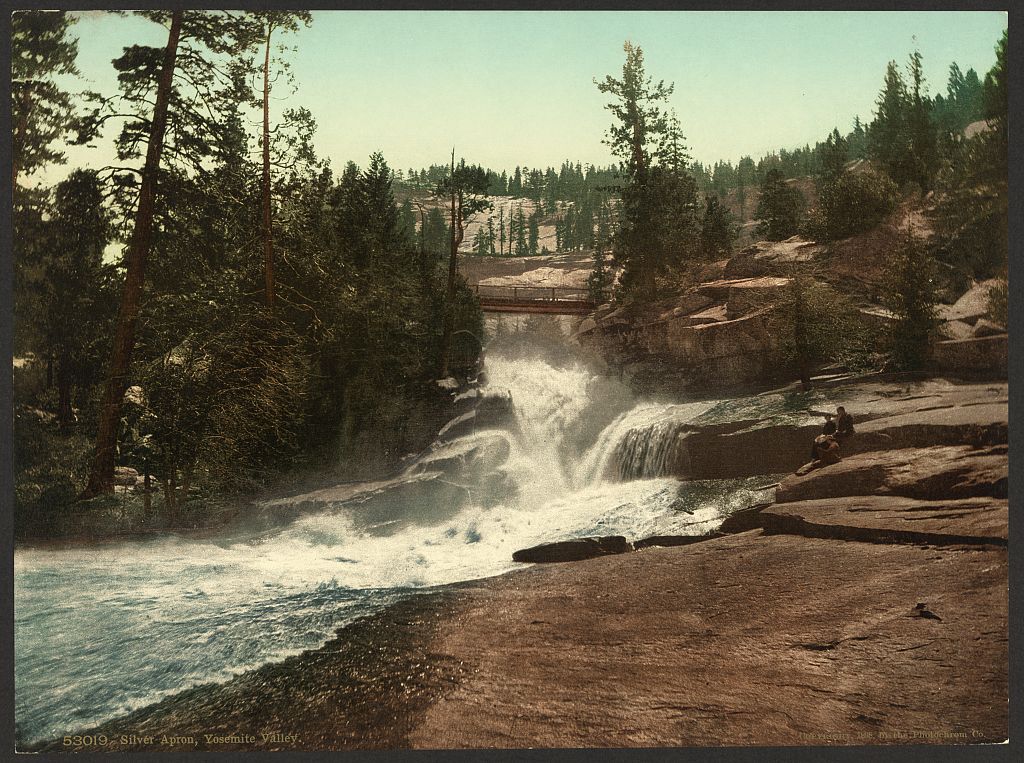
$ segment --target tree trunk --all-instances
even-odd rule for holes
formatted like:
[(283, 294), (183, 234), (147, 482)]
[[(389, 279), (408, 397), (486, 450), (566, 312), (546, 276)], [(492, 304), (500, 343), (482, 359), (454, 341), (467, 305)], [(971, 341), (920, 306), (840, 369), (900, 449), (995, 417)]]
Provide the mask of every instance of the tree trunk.
[(268, 25), (263, 73), (263, 113), (262, 158), (263, 162), (262, 177), (262, 230), (265, 266), (265, 300), (267, 307), (273, 307), (275, 287), (271, 211), (271, 195), (269, 129), (269, 70), (272, 28)]
[(127, 269), (115, 334), (110, 369), (101, 406), (94, 457), (88, 483), (80, 498), (87, 499), (112, 490), (116, 443), (121, 407), (127, 383), (144, 284), (146, 263), (151, 245), (157, 177), (167, 120), (168, 105), (172, 84), (183, 13), (179, 10), (172, 13), (168, 40), (160, 75), (134, 227), (127, 254)]

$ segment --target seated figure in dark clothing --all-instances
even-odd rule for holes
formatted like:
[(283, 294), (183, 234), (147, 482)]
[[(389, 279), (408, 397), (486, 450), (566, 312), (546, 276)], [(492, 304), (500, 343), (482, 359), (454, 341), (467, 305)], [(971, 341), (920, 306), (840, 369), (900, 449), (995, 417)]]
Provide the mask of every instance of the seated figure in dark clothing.
[(837, 408), (837, 416), (835, 438), (841, 442), (855, 433), (852, 416), (847, 412), (842, 405)]
[(812, 445), (812, 461), (820, 462), (820, 465), (828, 465), (837, 463), (841, 460), (840, 453), (840, 446), (833, 436), (824, 434), (816, 437)]
[(834, 435), (837, 430), (837, 425), (833, 418), (832, 414), (825, 413), (825, 422), (821, 434), (826, 435)]

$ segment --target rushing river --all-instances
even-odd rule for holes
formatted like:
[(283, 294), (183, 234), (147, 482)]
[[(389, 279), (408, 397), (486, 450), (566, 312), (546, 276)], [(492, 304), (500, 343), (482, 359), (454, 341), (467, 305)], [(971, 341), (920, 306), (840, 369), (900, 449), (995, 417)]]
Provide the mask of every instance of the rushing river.
[[(764, 477), (744, 481), (688, 482), (657, 476), (676, 425), (713, 412), (714, 402), (670, 404), (633, 401), (621, 388), (582, 365), (555, 366), (537, 358), (514, 359), (492, 356), (487, 360), (488, 389), (510, 391), (516, 415), (506, 428), (468, 432), (428, 454), (403, 475), (374, 490), (372, 507), (364, 495), (339, 501), (266, 532), (195, 538), (174, 536), (64, 549), (25, 548), (15, 551), (16, 734), (22, 743), (60, 736), (122, 714), (198, 683), (225, 679), (251, 668), (324, 643), (339, 626), (410, 594), (450, 583), (500, 574), (519, 566), (511, 561), (512, 552), (538, 543), (585, 536), (621, 534), (632, 540), (656, 534), (696, 534), (714, 529), (727, 514), (764, 498)], [(427, 490), (432, 484), (451, 488), (443, 493)], [(385, 521), (367, 522), (368, 512)]]

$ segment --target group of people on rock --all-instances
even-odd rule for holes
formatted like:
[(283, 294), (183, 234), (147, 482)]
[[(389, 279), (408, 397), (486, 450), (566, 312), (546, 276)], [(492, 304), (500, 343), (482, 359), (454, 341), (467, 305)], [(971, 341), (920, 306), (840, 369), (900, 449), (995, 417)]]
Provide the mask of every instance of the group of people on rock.
[(811, 447), (811, 462), (818, 462), (822, 465), (839, 463), (841, 444), (854, 434), (853, 417), (842, 406), (838, 406), (835, 417), (831, 414), (824, 415), (826, 419), (821, 433), (814, 440)]

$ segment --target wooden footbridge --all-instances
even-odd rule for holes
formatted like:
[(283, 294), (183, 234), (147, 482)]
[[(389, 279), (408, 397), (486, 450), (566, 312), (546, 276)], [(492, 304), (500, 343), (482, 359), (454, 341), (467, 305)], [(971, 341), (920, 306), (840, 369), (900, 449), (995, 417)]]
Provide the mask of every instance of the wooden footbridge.
[(576, 315), (591, 313), (602, 302), (607, 301), (608, 295), (596, 295), (587, 288), (554, 286), (518, 285), (511, 284), (502, 286), (477, 284), (472, 287), (484, 312), (501, 313), (530, 313)]

